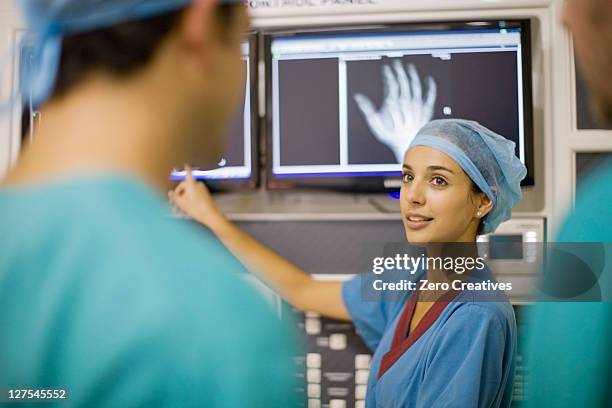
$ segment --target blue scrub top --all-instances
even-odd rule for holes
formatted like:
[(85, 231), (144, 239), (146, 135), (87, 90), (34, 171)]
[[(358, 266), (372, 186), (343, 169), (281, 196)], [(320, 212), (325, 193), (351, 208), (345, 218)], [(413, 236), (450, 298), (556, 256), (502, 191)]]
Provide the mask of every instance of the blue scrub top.
[[(511, 403), (516, 343), (516, 323), (513, 309), (508, 301), (484, 301), (470, 292), (459, 292), (453, 300), (438, 308), (440, 313), (418, 338), (418, 326), (405, 341), (412, 344), (405, 350), (408, 344), (404, 343), (401, 351), (392, 350), (394, 336), (409, 303), (410, 291), (406, 291), (405, 298), (400, 301), (367, 301), (362, 299), (362, 280), (374, 279), (373, 274), (360, 275), (343, 285), (342, 293), (344, 302), (359, 334), (374, 353), (371, 364), (366, 397), (366, 408), (403, 407), (509, 407)], [(381, 363), (391, 357), (391, 366), (387, 360), (381, 373)]]
[(69, 399), (56, 405), (63, 407), (289, 407), (295, 404), (293, 373), (294, 339), (268, 306), (242, 279), (244, 268), (208, 231), (196, 225), (168, 217), (171, 210), (164, 199), (144, 184), (122, 176), (103, 176), (0, 189), (0, 387), (37, 388), (67, 388)]

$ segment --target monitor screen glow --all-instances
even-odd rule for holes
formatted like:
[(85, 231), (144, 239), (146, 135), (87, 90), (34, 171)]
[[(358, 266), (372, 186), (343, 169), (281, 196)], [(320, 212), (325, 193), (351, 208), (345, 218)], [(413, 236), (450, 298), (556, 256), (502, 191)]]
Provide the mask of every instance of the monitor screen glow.
[(451, 25), (398, 27), (330, 33), (275, 33), (268, 35), (269, 93), (270, 124), (268, 133), (271, 161), (268, 171), (268, 185), (273, 188), (293, 187), (301, 185), (358, 185), (366, 178), (379, 178), (381, 190), (399, 183), (388, 183), (393, 178), (399, 179), (403, 155), (412, 138), (424, 124), (434, 119), (459, 118), (475, 120), (516, 143), (516, 155), (531, 168), (531, 74), (524, 58), (528, 54), (528, 22), (490, 22), (485, 24), (463, 23), (456, 27)]

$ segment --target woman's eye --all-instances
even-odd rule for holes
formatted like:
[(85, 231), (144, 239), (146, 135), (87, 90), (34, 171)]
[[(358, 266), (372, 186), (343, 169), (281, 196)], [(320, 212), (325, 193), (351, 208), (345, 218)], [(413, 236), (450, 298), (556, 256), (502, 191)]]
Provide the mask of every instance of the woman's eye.
[(403, 176), (402, 181), (405, 183), (407, 183), (413, 180), (413, 176), (411, 174), (407, 173), (406, 172)]
[(437, 186), (444, 186), (448, 184), (444, 178), (437, 176), (432, 179), (433, 184)]

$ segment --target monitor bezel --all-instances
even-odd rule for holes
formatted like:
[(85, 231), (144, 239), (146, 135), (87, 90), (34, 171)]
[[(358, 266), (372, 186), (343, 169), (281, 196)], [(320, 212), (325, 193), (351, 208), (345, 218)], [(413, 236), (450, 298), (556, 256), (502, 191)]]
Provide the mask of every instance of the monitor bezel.
[(265, 99), (266, 113), (262, 133), (266, 149), (265, 166), (265, 185), (268, 190), (303, 190), (312, 189), (359, 193), (381, 193), (397, 191), (401, 176), (320, 176), (277, 177), (273, 173), (272, 142), (273, 123), (272, 90), (272, 60), (271, 45), (274, 38), (292, 36), (313, 36), (360, 33), (427, 31), (435, 31), (513, 28), (520, 28), (521, 32), (523, 82), (524, 157), (527, 174), (520, 186), (535, 186), (534, 153), (533, 94), (532, 54), (531, 37), (531, 19), (481, 19), (473, 20), (414, 22), (407, 23), (367, 24), (340, 26), (329, 26), (278, 28), (262, 30), (263, 55), (265, 67)]

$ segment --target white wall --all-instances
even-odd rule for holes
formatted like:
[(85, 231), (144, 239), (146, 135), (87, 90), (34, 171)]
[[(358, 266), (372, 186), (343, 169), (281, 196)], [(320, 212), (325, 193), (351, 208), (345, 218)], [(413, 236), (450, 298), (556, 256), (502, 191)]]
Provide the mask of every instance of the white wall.
[[(17, 83), (16, 62), (12, 55), (18, 41), (22, 25), (19, 13), (16, 9), (14, 0), (0, 1), (0, 105), (15, 95)], [(16, 158), (19, 150), (20, 118), (21, 113), (20, 102), (11, 105), (10, 110), (0, 111), (0, 179)]]

